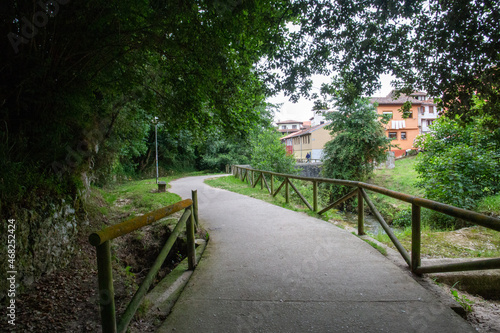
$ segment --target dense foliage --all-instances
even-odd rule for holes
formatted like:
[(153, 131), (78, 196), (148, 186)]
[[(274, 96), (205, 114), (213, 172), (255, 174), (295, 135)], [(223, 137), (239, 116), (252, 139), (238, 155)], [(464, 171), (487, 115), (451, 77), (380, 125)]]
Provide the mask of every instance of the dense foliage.
[[(35, 188), (39, 195), (64, 192), (75, 194), (80, 182), (105, 181), (112, 173), (146, 169), (151, 165), (152, 119), (157, 116), (163, 125), (159, 138), (165, 144), (164, 159), (178, 165), (193, 163), (209, 167), (219, 165), (236, 153), (235, 147), (223, 147), (235, 142), (244, 146), (254, 125), (262, 120), (262, 101), (271, 91), (284, 90), (294, 98), (308, 94), (311, 87), (310, 74), (332, 74), (332, 84), (323, 90), (335, 96), (344, 105), (350, 105), (362, 94), (371, 94), (378, 86), (378, 74), (391, 73), (400, 80), (400, 88), (425, 89), (432, 95), (443, 96), (442, 104), (449, 108), (449, 114), (465, 114), (460, 120), (467, 120), (480, 112), (472, 107), (471, 92), (477, 92), (486, 102), (481, 111), (483, 115), (490, 115), (487, 125), (494, 129), (500, 123), (498, 57), (500, 34), (499, 3), (486, 0), (430, 1), (359, 1), (302, 0), (294, 1), (142, 0), (69, 2), (65, 0), (30, 2), (7, 0), (0, 5), (1, 36), (0, 73), (0, 170), (0, 190), (2, 198), (18, 199)], [(184, 147), (188, 142), (198, 144), (200, 148)], [(211, 152), (207, 140), (217, 142)], [(198, 156), (207, 156), (206, 164)]]
[(416, 141), (416, 145), (424, 151), (419, 155), (416, 169), (419, 173), (420, 180), (419, 185), (425, 189), (425, 197), (466, 209), (474, 209), (481, 198), (495, 194), (500, 191), (500, 143), (500, 127), (493, 131), (487, 130), (484, 124), (487, 119), (475, 117), (471, 122), (464, 126), (458, 117), (454, 119), (443, 117), (432, 124), (433, 132), (423, 135)]
[(215, 135), (229, 141), (245, 141), (251, 129), (263, 119), (262, 108), (267, 89), (262, 82), (262, 74), (255, 65), (264, 53), (279, 45), (281, 32), (291, 12), (287, 8), (265, 1), (118, 1), (93, 0), (85, 2), (58, 1), (31, 3), (14, 0), (6, 0), (0, 6), (1, 35), (0, 76), (0, 168), (2, 172), (0, 179), (1, 202), (18, 200), (26, 194), (45, 195), (64, 193), (75, 195), (82, 182), (104, 182), (114, 174), (146, 169), (152, 162), (153, 127), (151, 122), (154, 117), (159, 117), (159, 139), (163, 148), (160, 155), (176, 166), (197, 162), (192, 143), (201, 145), (207, 138)]
[(395, 75), (399, 87), (406, 92), (425, 89), (431, 96), (442, 97), (441, 106), (447, 108), (450, 115), (464, 114), (463, 121), (476, 114), (471, 96), (475, 91), (487, 102), (483, 112), (494, 116), (497, 126), (500, 119), (500, 77), (499, 72), (500, 28), (500, 2), (487, 0), (418, 0), (408, 1), (394, 0), (372, 1), (357, 0), (347, 1), (316, 0), (312, 1), (299, 1), (301, 12), (296, 22), (296, 30), (289, 35), (290, 42), (273, 59), (285, 74), (281, 85), (293, 93), (292, 97), (308, 94), (311, 82), (308, 78), (312, 72), (333, 75), (330, 89), (348, 104), (361, 95), (369, 96), (379, 87), (379, 75), (383, 73)]
[[(336, 179), (363, 181), (369, 178), (373, 171), (375, 162), (384, 162), (386, 158), (386, 152), (390, 145), (391, 140), (386, 135), (379, 116), (376, 112), (374, 105), (369, 102), (368, 99), (359, 99), (349, 106), (340, 106), (338, 111), (329, 113), (325, 117), (332, 122), (328, 127), (333, 138), (331, 141), (327, 142), (324, 148), (323, 167), (323, 173), (325, 177)], [(348, 189), (342, 186), (337, 186), (333, 188), (332, 196), (337, 199), (342, 195), (347, 193)]]

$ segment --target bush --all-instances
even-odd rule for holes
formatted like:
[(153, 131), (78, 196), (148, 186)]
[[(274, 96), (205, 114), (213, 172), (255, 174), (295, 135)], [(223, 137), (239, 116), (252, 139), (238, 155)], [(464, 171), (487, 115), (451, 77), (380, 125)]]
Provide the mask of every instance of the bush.
[(416, 140), (416, 144), (425, 151), (417, 157), (418, 161), (416, 169), (419, 174), (420, 180), (417, 185), (423, 188), (427, 198), (462, 208), (469, 209), (474, 209), (481, 198), (492, 195), (500, 191), (500, 146), (496, 138), (499, 131), (487, 131), (482, 124), (483, 120), (476, 117), (473, 122), (463, 125), (458, 118), (454, 120), (442, 117), (432, 125), (433, 132), (425, 135)]
[(269, 128), (256, 135), (252, 140), (251, 164), (253, 168), (266, 171), (270, 171), (287, 174), (295, 174), (298, 172), (295, 166), (295, 160), (293, 156), (286, 154), (285, 146), (280, 141), (280, 133), (276, 132), (274, 128)]
[(410, 206), (409, 208), (407, 208), (403, 209), (396, 213), (395, 217), (392, 222), (393, 227), (403, 228), (410, 227), (412, 223), (412, 210)]

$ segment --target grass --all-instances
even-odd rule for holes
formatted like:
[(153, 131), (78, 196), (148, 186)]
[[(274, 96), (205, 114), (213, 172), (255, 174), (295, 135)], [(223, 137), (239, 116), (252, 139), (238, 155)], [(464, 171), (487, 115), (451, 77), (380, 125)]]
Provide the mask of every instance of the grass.
[[(424, 225), (421, 232), (421, 253), (422, 257), (435, 258), (443, 257), (448, 258), (485, 258), (500, 257), (500, 233), (483, 227), (477, 226), (461, 229), (457, 231), (434, 231)], [(405, 249), (411, 251), (411, 227), (407, 227), (401, 231), (395, 230), (394, 233)], [(388, 246), (395, 249), (395, 247), (385, 232), (377, 234), (370, 234), (371, 237)]]
[[(415, 165), (417, 161), (417, 156), (406, 157), (395, 161), (395, 168), (391, 169), (376, 169), (373, 176), (368, 182), (388, 189), (407, 194), (422, 197), (423, 193), (422, 189), (417, 187), (416, 184), (418, 180), (418, 174), (415, 170)], [(399, 211), (410, 207), (409, 203), (374, 192), (368, 191), (368, 195), (375, 204), (377, 208), (389, 223), (396, 217)]]
[(496, 216), (500, 216), (500, 194), (498, 194), (494, 196), (490, 196), (483, 199), (479, 202), (477, 207), (477, 211), (484, 214), (492, 214)]
[(423, 195), (423, 190), (415, 186), (418, 180), (418, 174), (415, 170), (415, 166), (417, 162), (417, 156), (412, 156), (404, 158), (395, 161), (395, 168), (391, 169), (376, 169), (370, 183), (371, 183), (396, 191), (412, 195), (421, 196)]
[(382, 254), (385, 256), (387, 256), (387, 250), (383, 247), (372, 241), (367, 239), (363, 239), (362, 237), (363, 242), (364, 241), (380, 252)]
[[(169, 192), (161, 193), (157, 192), (156, 178), (152, 179), (136, 180), (130, 180), (119, 184), (113, 185), (103, 188), (92, 188), (98, 191), (109, 206), (114, 206), (119, 213), (132, 212), (132, 214), (140, 213), (143, 214), (172, 204), (182, 200), (180, 196)], [(166, 182), (168, 187), (169, 182), (182, 177), (206, 174), (203, 172), (192, 172), (190, 173), (182, 173), (176, 174), (166, 177), (161, 177), (157, 180)]]

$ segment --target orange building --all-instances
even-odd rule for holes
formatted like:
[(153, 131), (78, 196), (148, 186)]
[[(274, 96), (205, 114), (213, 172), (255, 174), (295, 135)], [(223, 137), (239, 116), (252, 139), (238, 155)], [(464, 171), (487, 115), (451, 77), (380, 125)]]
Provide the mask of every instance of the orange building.
[[(393, 91), (385, 97), (371, 97), (370, 102), (378, 104), (376, 108), (379, 115), (387, 115), (390, 119), (386, 126), (386, 135), (393, 140), (393, 144), (398, 145), (399, 148), (390, 148), (395, 153), (395, 157), (399, 157), (405, 155), (407, 150), (414, 149), (413, 144), (416, 137), (420, 134), (428, 131), (428, 127), (438, 116), (438, 112), (436, 104), (427, 97), (427, 93), (423, 92), (415, 92), (409, 96), (405, 95), (401, 95), (396, 99)], [(403, 115), (400, 110), (405, 102), (411, 101), (412, 106), (408, 114)]]

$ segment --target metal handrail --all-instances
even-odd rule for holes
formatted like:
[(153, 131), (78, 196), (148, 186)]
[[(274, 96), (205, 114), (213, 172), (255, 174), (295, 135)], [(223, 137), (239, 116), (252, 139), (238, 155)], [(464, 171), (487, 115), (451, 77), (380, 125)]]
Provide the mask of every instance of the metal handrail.
[[(363, 182), (337, 179), (306, 177), (260, 170), (241, 166), (232, 165), (232, 174), (243, 181), (247, 179), (254, 188), (257, 183), (253, 181), (255, 172), (259, 174), (257, 180), (265, 179), (264, 175), (270, 176), (271, 187), (267, 189), (272, 196), (276, 196), (284, 186), (286, 203), (289, 203), (289, 184), (303, 202), (313, 211), (321, 215), (335, 206), (356, 195), (358, 199), (358, 235), (364, 235), (364, 202), (366, 202), (374, 215), (409, 266), (412, 272), (416, 274), (473, 270), (496, 269), (500, 268), (500, 258), (441, 265), (421, 266), (421, 206), (450, 216), (462, 219), (493, 230), (500, 231), (500, 219), (431, 200), (410, 195)], [(411, 257), (399, 241), (367, 195), (365, 189), (412, 204), (412, 248)], [(318, 211), (318, 183), (325, 183), (355, 187), (353, 191), (323, 209)], [(311, 206), (295, 186), (291, 183), (290, 179), (309, 181), (313, 183), (313, 205)], [(274, 192), (274, 177), (280, 177), (284, 179), (281, 185)]]
[[(98, 272), (98, 282), (102, 332), (107, 333), (125, 332), (130, 322), (158, 272), (173, 246), (182, 229), (186, 227), (188, 251), (188, 269), (193, 271), (196, 266), (196, 257), (194, 233), (198, 223), (197, 191), (192, 191), (192, 199), (187, 199), (149, 213), (106, 228), (91, 234), (89, 238), (90, 244), (96, 247)], [(112, 239), (122, 236), (155, 222), (184, 209), (184, 213), (173, 230), (149, 272), (129, 303), (118, 324), (116, 319), (110, 243)]]

